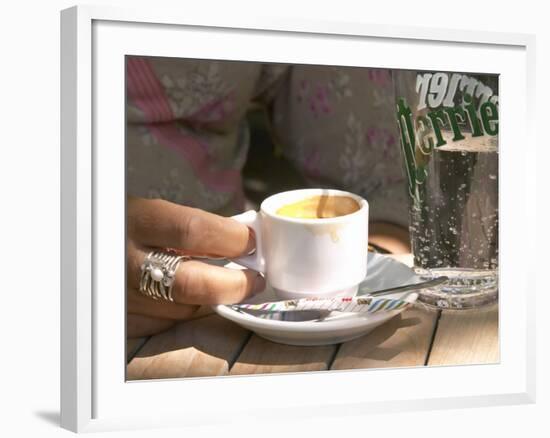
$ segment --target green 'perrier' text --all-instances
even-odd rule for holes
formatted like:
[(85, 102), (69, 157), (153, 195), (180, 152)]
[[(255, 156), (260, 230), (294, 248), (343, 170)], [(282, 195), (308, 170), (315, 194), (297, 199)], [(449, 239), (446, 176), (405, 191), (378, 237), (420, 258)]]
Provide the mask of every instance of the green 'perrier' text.
[(410, 193), (412, 197), (416, 196), (416, 185), (424, 182), (426, 178), (426, 165), (417, 164), (417, 151), (424, 155), (432, 154), (433, 149), (446, 145), (449, 141), (454, 142), (467, 141), (467, 137), (498, 136), (499, 124), (498, 108), (493, 100), (488, 100), (477, 105), (470, 94), (463, 94), (462, 103), (454, 106), (441, 106), (424, 112), (420, 115), (415, 115), (403, 97), (397, 100), (397, 116), (400, 132), (401, 141), (406, 167)]

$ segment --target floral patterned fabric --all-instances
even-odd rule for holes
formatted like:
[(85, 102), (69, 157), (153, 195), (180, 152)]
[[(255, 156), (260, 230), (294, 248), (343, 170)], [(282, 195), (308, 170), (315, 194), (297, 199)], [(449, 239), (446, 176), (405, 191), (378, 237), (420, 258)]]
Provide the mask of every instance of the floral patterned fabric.
[(241, 173), (249, 148), (253, 148), (245, 116), (246, 112), (254, 102), (268, 106), (271, 119), (271, 130), (283, 153), (302, 174), (311, 186), (338, 188), (359, 194), (369, 201), (371, 219), (407, 225), (407, 201), (394, 112), (394, 99), (391, 72), (387, 70), (349, 67), (269, 64), (247, 62), (128, 57), (127, 65), (127, 193), (137, 196), (163, 199), (227, 215), (242, 211), (244, 204)]

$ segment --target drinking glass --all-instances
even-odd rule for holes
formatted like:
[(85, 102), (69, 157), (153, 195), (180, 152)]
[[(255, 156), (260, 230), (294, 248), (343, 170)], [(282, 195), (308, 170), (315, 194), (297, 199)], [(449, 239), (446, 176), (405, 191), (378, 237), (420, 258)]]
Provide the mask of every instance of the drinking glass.
[(400, 136), (402, 155), (408, 183), (409, 225), (415, 272), (427, 279), (445, 274), (450, 280), (442, 286), (422, 291), (419, 298), (422, 302), (438, 308), (469, 309), (496, 303), (498, 291), (498, 76), (450, 72), (418, 71), (394, 71), (396, 114)]

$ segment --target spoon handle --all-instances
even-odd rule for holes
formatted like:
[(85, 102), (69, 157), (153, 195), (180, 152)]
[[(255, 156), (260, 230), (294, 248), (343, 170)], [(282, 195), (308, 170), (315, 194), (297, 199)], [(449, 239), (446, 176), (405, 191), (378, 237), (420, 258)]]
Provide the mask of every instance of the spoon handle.
[(394, 293), (399, 292), (403, 292), (413, 290), (418, 290), (437, 286), (447, 281), (449, 277), (441, 276), (427, 281), (414, 284), (410, 284), (376, 291), (362, 295), (366, 297), (369, 296), (380, 296)]

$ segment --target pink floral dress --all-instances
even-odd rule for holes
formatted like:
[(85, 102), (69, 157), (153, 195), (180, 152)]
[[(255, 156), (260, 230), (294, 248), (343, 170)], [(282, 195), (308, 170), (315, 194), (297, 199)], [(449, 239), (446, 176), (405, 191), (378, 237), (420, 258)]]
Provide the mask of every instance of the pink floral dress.
[(226, 215), (234, 214), (244, 209), (244, 197), (241, 173), (251, 144), (249, 128), (245, 114), (251, 105), (265, 105), (269, 110), (272, 133), (283, 154), (301, 173), (310, 186), (338, 188), (359, 194), (369, 200), (371, 220), (407, 225), (407, 200), (396, 127), (392, 79), (390, 70), (347, 67), (270, 64), (251, 62), (128, 57), (126, 68), (127, 100), (127, 192), (132, 195), (151, 198), (160, 198)]

